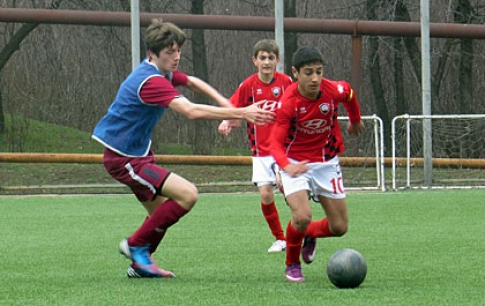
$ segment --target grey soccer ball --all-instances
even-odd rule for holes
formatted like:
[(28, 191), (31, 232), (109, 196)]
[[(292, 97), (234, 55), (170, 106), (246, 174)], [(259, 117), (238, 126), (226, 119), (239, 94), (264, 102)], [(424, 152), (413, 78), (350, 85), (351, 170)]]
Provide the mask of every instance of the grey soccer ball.
[(338, 251), (331, 256), (327, 265), (327, 274), (330, 281), (338, 288), (357, 288), (364, 280), (367, 273), (367, 264), (365, 259), (361, 253), (353, 249), (346, 248)]

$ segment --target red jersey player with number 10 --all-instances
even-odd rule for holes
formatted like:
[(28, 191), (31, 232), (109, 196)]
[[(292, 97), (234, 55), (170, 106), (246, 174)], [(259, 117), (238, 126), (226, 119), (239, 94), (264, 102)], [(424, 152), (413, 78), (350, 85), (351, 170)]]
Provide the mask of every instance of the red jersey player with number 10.
[[(347, 232), (348, 218), (342, 174), (338, 157), (344, 150), (343, 140), (337, 117), (339, 103), (344, 106), (350, 119), (347, 129), (348, 134), (360, 135), (364, 129), (361, 119), (360, 108), (356, 97), (350, 85), (344, 81), (333, 81), (323, 78), (323, 56), (316, 48), (302, 47), (293, 55), (292, 72), (297, 81), (285, 91), (277, 111), (271, 139), (271, 152), (281, 170), (281, 178), (287, 202), (291, 210), (291, 219), (287, 226), (286, 235), (287, 242), (286, 255), (286, 281), (291, 282), (301, 282), (306, 281), (301, 273), (300, 252), (304, 262), (308, 264), (314, 260), (315, 254), (316, 238), (341, 236)], [(321, 220), (312, 221), (312, 212), (307, 192), (313, 193), (313, 199), (320, 203), (327, 216)]]
[[(229, 100), (237, 108), (246, 107), (254, 103), (264, 101), (261, 107), (265, 110), (275, 112), (283, 93), (293, 82), (289, 76), (276, 71), (276, 66), (279, 61), (279, 48), (275, 40), (264, 39), (257, 42), (254, 47), (252, 61), (259, 71), (244, 80)], [(253, 172), (252, 181), (259, 189), (262, 212), (275, 239), (268, 251), (270, 253), (285, 251), (286, 245), (284, 233), (275, 203), (273, 187), (276, 183), (276, 176), (274, 168), (275, 162), (270, 152), (270, 137), (272, 130), (272, 123), (261, 126), (248, 122), (247, 127), (248, 138), (252, 153)], [(224, 121), (219, 125), (219, 133), (229, 135), (232, 126), (238, 126), (240, 122)]]

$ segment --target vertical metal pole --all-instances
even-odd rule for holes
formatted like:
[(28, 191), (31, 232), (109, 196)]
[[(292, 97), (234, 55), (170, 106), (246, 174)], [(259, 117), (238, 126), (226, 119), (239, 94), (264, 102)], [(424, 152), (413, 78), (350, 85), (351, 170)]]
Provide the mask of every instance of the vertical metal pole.
[(384, 130), (383, 121), (378, 116), (374, 115), (379, 123), (380, 131), (379, 129), (380, 149), (380, 156), (381, 162), (380, 160), (381, 174), (382, 178), (381, 179), (381, 189), (382, 191), (386, 191), (385, 178), (385, 167), (384, 146)]
[(138, 0), (131, 0), (131, 33), (132, 65), (132, 69), (135, 69), (139, 65), (140, 61), (140, 29), (139, 8), (139, 4)]
[(392, 119), (391, 128), (391, 135), (392, 145), (391, 143), (392, 150), (391, 155), (392, 153), (392, 189), (396, 191), (397, 186), (396, 185), (396, 126), (395, 128), (397, 118), (399, 117), (395, 117)]
[(406, 185), (407, 188), (411, 188), (411, 122), (412, 118), (408, 118), (406, 121), (406, 169), (407, 173), (406, 178), (407, 178)]
[(375, 144), (376, 164), (377, 183), (377, 187), (382, 186), (381, 177), (381, 172), (380, 161), (381, 163), (380, 154), (380, 136), (378, 126), (379, 126), (379, 122), (375, 119), (375, 114), (374, 116), (374, 121), (373, 119), (374, 126)]
[[(424, 116), (431, 116), (431, 90), (430, 45), (429, 13), (429, 0), (420, 0), (421, 37), (422, 75), (422, 111)], [(423, 122), (423, 136), (424, 180), (425, 184), (428, 188), (432, 187), (433, 176), (432, 155), (432, 125), (431, 118), (425, 118)]]
[(279, 72), (284, 72), (285, 63), (284, 62), (285, 57), (284, 33), (284, 0), (275, 0), (275, 39), (279, 46), (279, 55), (280, 61), (275, 69)]
[(351, 41), (352, 39), (351, 58), (351, 74), (350, 83), (356, 94), (358, 98), (359, 97), (361, 81), (361, 70), (362, 48), (362, 36), (352, 36)]
[[(355, 96), (358, 98), (360, 97), (361, 71), (362, 44), (362, 37), (353, 35), (351, 39), (352, 39), (351, 58), (351, 69), (350, 84), (354, 91)], [(362, 135), (357, 137), (352, 137), (348, 138), (349, 144), (347, 151), (352, 156), (359, 156), (359, 150), (360, 144), (362, 140)]]

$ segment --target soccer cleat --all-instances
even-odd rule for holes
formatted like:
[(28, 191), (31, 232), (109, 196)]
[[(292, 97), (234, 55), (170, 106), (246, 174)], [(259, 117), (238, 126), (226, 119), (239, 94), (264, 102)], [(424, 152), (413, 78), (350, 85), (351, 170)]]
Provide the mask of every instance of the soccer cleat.
[(286, 267), (285, 271), (286, 277), (286, 282), (299, 283), (306, 281), (301, 272), (301, 267), (300, 263), (294, 263), (289, 266)]
[(165, 278), (174, 278), (177, 276), (172, 272), (167, 270), (159, 269), (159, 273), (160, 272), (162, 276), (160, 277)]
[(133, 268), (133, 264), (131, 264), (127, 270), (126, 274), (128, 278), (142, 278), (142, 276), (136, 272), (135, 268)]
[(307, 236), (305, 236), (303, 241), (303, 245), (301, 249), (301, 253), (303, 261), (307, 264), (309, 264), (313, 262), (315, 257), (316, 251), (316, 238), (311, 238)]
[(285, 250), (286, 248), (286, 241), (284, 240), (276, 240), (268, 250), (268, 253), (272, 253), (281, 252)]
[[(128, 278), (142, 278), (147, 277), (137, 273), (137, 272), (133, 264), (133, 262), (128, 269), (126, 273)], [(174, 278), (176, 277), (174, 273), (161, 269), (159, 269), (161, 274), (162, 274), (161, 278)]]
[(133, 259), (131, 257), (131, 253), (129, 247), (127, 239), (123, 239), (120, 243), (119, 245), (119, 249), (120, 253), (129, 259)]
[(149, 252), (149, 244), (142, 246), (129, 246), (127, 239), (123, 239), (120, 243), (119, 249), (120, 253), (126, 256), (127, 258), (132, 260), (131, 268), (141, 277), (164, 277), (161, 269), (159, 269), (155, 262), (152, 259)]

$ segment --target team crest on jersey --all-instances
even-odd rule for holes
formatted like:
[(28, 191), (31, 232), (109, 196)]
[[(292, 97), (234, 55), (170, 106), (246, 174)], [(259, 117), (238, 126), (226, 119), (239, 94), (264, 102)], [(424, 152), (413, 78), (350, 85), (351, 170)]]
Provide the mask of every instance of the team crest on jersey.
[(280, 96), (281, 92), (281, 89), (278, 87), (274, 87), (271, 89), (274, 97), (276, 97)]
[(329, 111), (330, 109), (330, 105), (328, 103), (324, 103), (320, 105), (319, 108), (322, 114), (326, 115)]

